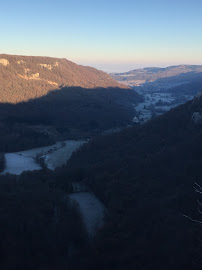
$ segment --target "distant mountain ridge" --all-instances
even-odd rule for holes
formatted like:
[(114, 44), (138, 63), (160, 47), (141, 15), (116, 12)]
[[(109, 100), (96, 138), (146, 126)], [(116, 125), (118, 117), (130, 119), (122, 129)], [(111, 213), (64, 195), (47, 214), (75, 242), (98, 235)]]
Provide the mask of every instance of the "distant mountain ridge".
[(122, 83), (129, 86), (136, 86), (144, 84), (144, 83), (153, 82), (160, 79), (179, 76), (180, 75), (184, 76), (189, 75), (189, 80), (193, 78), (193, 79), (197, 78), (201, 76), (202, 78), (202, 65), (180, 65), (176, 66), (170, 66), (165, 68), (153, 67), (149, 67), (141, 69), (137, 69), (133, 70), (123, 73), (115, 73), (111, 74), (112, 78), (116, 80), (117, 82)]
[(1, 83), (0, 88), (0, 102), (9, 103), (16, 103), (39, 97), (46, 95), (50, 91), (66, 86), (70, 87), (73, 86), (91, 89), (99, 87), (107, 88), (112, 87), (127, 88), (127, 87), (118, 83), (106, 73), (95, 69), (96, 68), (78, 65), (63, 58), (40, 57), (32, 56), (23, 56), (0, 54), (0, 79)]

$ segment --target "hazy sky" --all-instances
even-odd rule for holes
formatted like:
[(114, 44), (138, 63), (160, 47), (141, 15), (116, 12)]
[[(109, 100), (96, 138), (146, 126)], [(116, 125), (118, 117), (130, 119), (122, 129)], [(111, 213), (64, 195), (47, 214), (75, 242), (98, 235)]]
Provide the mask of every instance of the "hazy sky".
[(154, 66), (164, 66), (176, 64), (202, 64), (202, 0), (107, 0), (36, 0), (32, 1), (14, 0), (0, 0), (0, 8), (1, 12), (0, 19), (0, 53), (52, 56), (66, 58), (80, 64), (91, 65), (106, 71), (126, 71), (137, 67)]

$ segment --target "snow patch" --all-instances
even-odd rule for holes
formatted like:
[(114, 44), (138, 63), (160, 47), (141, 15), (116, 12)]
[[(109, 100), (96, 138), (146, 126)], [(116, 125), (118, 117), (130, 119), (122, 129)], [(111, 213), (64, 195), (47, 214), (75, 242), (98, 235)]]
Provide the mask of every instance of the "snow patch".
[[(55, 144), (53, 148), (52, 147), (53, 151), (48, 153), (42, 156), (45, 158), (45, 162), (48, 168), (52, 170), (53, 170), (56, 168), (66, 164), (67, 160), (71, 157), (72, 153), (76, 150), (83, 144), (87, 141), (75, 141), (72, 140), (68, 141), (64, 141), (65, 145), (62, 146), (61, 143), (59, 145)], [(54, 150), (54, 148), (56, 149), (58, 150)]]
[(74, 193), (69, 195), (69, 198), (77, 203), (79, 207), (86, 229), (90, 237), (95, 235), (97, 230), (101, 228), (104, 224), (104, 220), (105, 214), (106, 211), (104, 206), (95, 196), (95, 195), (89, 192), (82, 192), (78, 193)]
[(8, 153), (6, 154), (5, 155), (6, 165), (6, 169), (1, 173), (4, 174), (8, 173), (12, 174), (19, 175), (24, 171), (28, 171), (39, 170), (41, 169), (40, 165), (36, 163), (34, 159), (31, 157), (21, 155), (17, 153)]

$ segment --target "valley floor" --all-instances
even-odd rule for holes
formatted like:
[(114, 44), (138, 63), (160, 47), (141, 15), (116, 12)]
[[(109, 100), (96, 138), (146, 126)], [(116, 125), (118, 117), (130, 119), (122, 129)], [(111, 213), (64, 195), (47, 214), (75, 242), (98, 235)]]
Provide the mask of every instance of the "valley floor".
[(5, 170), (1, 173), (4, 174), (9, 173), (19, 175), (24, 171), (29, 171), (38, 170), (42, 169), (41, 165), (36, 162), (36, 156), (38, 155), (43, 158), (47, 167), (52, 170), (65, 164), (75, 150), (77, 150), (82, 144), (87, 141), (82, 140), (76, 141), (72, 140), (68, 140), (63, 142), (58, 142), (54, 145), (36, 148), (24, 151), (12, 153), (5, 153), (6, 165)]

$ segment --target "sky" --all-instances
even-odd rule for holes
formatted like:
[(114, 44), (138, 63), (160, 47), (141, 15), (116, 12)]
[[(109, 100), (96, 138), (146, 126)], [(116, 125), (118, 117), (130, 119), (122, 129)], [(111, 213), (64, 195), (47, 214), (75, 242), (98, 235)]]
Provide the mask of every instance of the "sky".
[(23, 55), (48, 56), (66, 58), (79, 64), (89, 65), (108, 72), (122, 72), (137, 68), (142, 68), (148, 66), (164, 66), (183, 64), (202, 64), (202, 0), (131, 0), (25, 0), (0, 0), (0, 8), (1, 12), (0, 19), (0, 53)]

